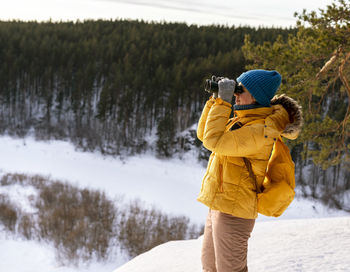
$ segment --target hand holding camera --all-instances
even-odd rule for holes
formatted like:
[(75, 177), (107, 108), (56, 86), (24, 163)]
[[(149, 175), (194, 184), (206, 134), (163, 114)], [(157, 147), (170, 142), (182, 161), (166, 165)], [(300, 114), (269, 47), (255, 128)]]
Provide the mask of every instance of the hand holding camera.
[(218, 97), (222, 99), (227, 102), (231, 103), (235, 88), (236, 84), (237, 83), (233, 80), (226, 78), (222, 79), (218, 82)]
[(218, 82), (223, 79), (225, 78), (223, 77), (217, 77), (214, 75), (210, 78), (212, 79), (207, 79), (205, 83), (205, 91), (206, 91), (213, 94), (213, 97), (216, 98), (218, 97)]
[(236, 81), (234, 80), (222, 77), (218, 77), (212, 76), (212, 78), (211, 79), (207, 79), (205, 83), (205, 91), (210, 92), (208, 93), (213, 93), (213, 97), (219, 97), (224, 100), (230, 103), (232, 102), (232, 98), (234, 93), (237, 94), (243, 93), (243, 89), (242, 86), (237, 85)]

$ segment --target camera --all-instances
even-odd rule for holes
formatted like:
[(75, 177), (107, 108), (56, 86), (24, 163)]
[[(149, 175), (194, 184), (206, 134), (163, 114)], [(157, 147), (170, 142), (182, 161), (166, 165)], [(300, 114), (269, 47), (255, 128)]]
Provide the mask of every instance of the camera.
[[(212, 93), (217, 92), (218, 92), (218, 84), (219, 80), (223, 79), (223, 77), (220, 77), (212, 76), (211, 79), (206, 79), (204, 88), (206, 92)], [(234, 94), (240, 94), (244, 92), (243, 88), (241, 85), (235, 84)]]

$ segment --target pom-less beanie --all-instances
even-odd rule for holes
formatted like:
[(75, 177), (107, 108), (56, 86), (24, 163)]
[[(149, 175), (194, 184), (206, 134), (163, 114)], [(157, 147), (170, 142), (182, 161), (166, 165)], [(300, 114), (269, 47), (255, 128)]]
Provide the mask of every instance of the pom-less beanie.
[(237, 79), (238, 84), (240, 81), (247, 90), (248, 90), (258, 103), (264, 106), (269, 106), (271, 100), (275, 94), (279, 87), (281, 83), (281, 75), (277, 71), (257, 70), (251, 70), (241, 74)]

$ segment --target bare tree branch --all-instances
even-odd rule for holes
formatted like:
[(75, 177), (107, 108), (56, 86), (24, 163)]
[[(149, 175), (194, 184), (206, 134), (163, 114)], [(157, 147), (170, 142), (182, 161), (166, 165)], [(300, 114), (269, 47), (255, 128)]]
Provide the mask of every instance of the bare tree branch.
[(337, 59), (342, 51), (342, 46), (339, 46), (333, 53), (331, 58), (327, 61), (318, 73), (317, 73), (316, 77), (318, 80), (321, 76), (322, 75), (328, 71), (332, 65), (333, 64), (334, 64)]

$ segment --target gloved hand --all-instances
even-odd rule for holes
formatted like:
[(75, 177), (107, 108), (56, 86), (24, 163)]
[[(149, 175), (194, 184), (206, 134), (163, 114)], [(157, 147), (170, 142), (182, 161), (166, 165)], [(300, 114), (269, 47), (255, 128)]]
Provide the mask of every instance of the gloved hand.
[[(223, 79), (224, 79), (224, 77), (220, 77), (212, 76), (211, 80), (217, 82)], [(218, 97), (218, 92), (213, 92), (213, 97), (216, 98)]]
[(222, 99), (227, 102), (231, 103), (234, 92), (234, 91), (236, 84), (235, 80), (227, 79), (229, 78), (223, 78), (225, 79), (221, 79), (218, 83), (219, 89), (218, 93), (218, 97)]

